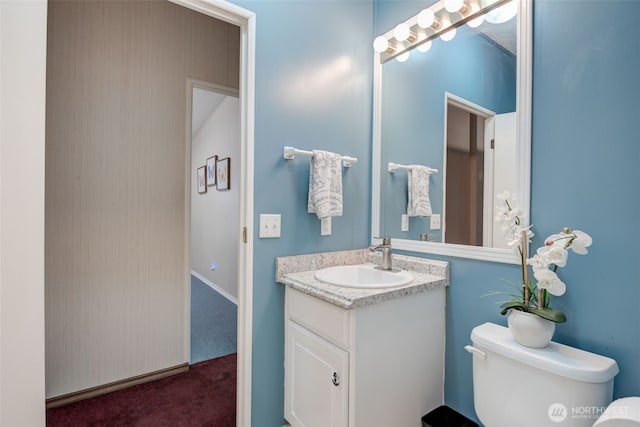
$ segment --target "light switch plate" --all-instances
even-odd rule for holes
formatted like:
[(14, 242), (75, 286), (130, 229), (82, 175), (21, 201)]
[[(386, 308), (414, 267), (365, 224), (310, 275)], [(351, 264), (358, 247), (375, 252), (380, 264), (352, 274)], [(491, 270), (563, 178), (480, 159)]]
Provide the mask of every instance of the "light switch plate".
[(439, 230), (441, 227), (441, 219), (440, 214), (432, 214), (430, 218), (430, 229), (433, 230)]
[(401, 231), (405, 231), (403, 232), (409, 231), (409, 217), (407, 214), (403, 214), (402, 216), (401, 223)]
[(332, 234), (332, 217), (328, 217), (321, 219), (321, 236), (328, 236)]
[(279, 238), (281, 235), (281, 214), (260, 214), (260, 225), (259, 238)]

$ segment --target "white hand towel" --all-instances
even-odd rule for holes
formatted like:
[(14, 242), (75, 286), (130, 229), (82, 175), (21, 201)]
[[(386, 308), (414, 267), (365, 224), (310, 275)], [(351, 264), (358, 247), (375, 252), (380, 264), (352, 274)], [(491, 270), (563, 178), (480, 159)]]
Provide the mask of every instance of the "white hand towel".
[(423, 216), (432, 216), (432, 210), (429, 195), (429, 178), (432, 172), (432, 169), (428, 167), (419, 165), (409, 165), (408, 174), (408, 200), (407, 213), (410, 217)]
[(342, 169), (342, 164), (341, 155), (329, 152), (317, 150), (313, 150), (313, 157), (311, 158), (310, 169), (308, 204), (308, 213), (315, 213), (322, 220), (334, 216), (341, 216), (343, 212)]

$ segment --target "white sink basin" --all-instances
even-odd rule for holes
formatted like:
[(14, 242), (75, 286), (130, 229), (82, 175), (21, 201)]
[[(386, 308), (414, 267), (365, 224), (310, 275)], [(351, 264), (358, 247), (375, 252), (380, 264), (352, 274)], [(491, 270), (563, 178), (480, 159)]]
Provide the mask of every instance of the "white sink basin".
[(338, 266), (325, 268), (317, 271), (314, 275), (316, 280), (333, 285), (356, 288), (381, 288), (396, 287), (408, 284), (415, 279), (413, 275), (407, 271), (397, 270), (391, 271), (378, 269), (374, 264), (361, 264), (357, 265)]

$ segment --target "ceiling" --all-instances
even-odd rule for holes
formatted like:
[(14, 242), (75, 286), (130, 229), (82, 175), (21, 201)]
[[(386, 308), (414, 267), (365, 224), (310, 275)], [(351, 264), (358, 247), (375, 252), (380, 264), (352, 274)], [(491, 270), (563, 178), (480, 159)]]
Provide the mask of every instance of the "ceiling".
[(515, 56), (517, 56), (517, 18), (513, 18), (506, 22), (501, 24), (495, 24), (485, 21), (484, 23), (475, 29), (482, 33), (496, 43), (504, 48)]
[(226, 95), (204, 89), (193, 87), (192, 108), (192, 138), (198, 133), (206, 121), (226, 97)]

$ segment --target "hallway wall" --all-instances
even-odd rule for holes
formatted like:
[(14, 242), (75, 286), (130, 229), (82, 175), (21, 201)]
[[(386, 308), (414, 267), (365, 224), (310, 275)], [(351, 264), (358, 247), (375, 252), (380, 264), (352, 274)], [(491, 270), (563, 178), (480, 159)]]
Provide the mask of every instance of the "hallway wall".
[[(213, 112), (193, 139), (191, 158), (191, 269), (215, 285), (222, 291), (237, 301), (238, 293), (238, 255), (240, 236), (240, 110), (238, 98), (227, 96)], [(231, 190), (218, 191), (216, 186), (208, 186), (206, 194), (198, 194), (196, 183), (196, 174), (197, 168), (206, 164), (206, 159), (216, 154), (220, 160), (228, 156), (231, 160)]]

